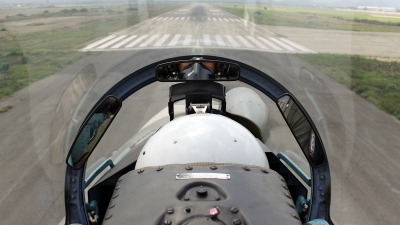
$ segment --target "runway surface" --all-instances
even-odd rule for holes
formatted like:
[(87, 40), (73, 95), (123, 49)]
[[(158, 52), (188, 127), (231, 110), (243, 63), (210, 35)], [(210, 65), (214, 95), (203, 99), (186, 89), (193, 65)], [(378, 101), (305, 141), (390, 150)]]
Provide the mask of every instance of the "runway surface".
[[(216, 55), (241, 61), (266, 73), (288, 88), (309, 111), (320, 132), (327, 151), (332, 175), (332, 217), (337, 224), (400, 224), (400, 216), (397, 211), (400, 207), (400, 182), (397, 171), (400, 171), (400, 122), (319, 71), (282, 48), (281, 52), (248, 48), (243, 45), (232, 49), (219, 45), (215, 35), (219, 35), (227, 46), (229, 39), (222, 35), (230, 35), (234, 38), (239, 35), (255, 46), (247, 36), (260, 40), (258, 37), (274, 37), (274, 35), (257, 34), (263, 31), (240, 28), (225, 34), (221, 32), (210, 32), (210, 46), (204, 44), (204, 36), (197, 37), (193, 36), (187, 47), (181, 48), (178, 43), (182, 44), (189, 33), (165, 31), (166, 27), (151, 25), (153, 20), (117, 33), (120, 35), (148, 35), (143, 41), (129, 48), (122, 45), (112, 50), (118, 41), (103, 48), (101, 54), (86, 57), (60, 71), (54, 75), (36, 82), (16, 93), (10, 98), (0, 101), (1, 105), (10, 104), (14, 107), (6, 113), (0, 113), (0, 181), (0, 224), (58, 224), (64, 216), (64, 197), (63, 193), (66, 149), (64, 139), (71, 124), (79, 125), (82, 121), (83, 117), (103, 93), (124, 77), (136, 70), (156, 61), (171, 57), (184, 55), (203, 54)], [(167, 96), (162, 95), (167, 89), (166, 85), (155, 83), (151, 89), (143, 90), (138, 97), (124, 105), (123, 112), (132, 124), (131, 131), (135, 132), (156, 112), (166, 104)], [(162, 45), (167, 46), (177, 34), (181, 34), (175, 47), (159, 47), (156, 52), (154, 45), (166, 34), (171, 34)], [(134, 133), (123, 131), (119, 137), (102, 144), (106, 147), (119, 146), (120, 142)], [(204, 6), (203, 11), (211, 18), (230, 18), (220, 14), (208, 6)], [(186, 12), (177, 10), (159, 17), (185, 17)], [(160, 28), (159, 36), (148, 42), (155, 33), (150, 33)], [(208, 29), (211, 24), (205, 18), (202, 29)], [(220, 21), (221, 24), (232, 24), (237, 22)], [(100, 44), (88, 50), (99, 50)], [(147, 99), (157, 99), (150, 104)], [(148, 46), (140, 47), (147, 40)], [(192, 24), (194, 29), (200, 22)], [(181, 20), (188, 23), (192, 20)]]
[(191, 48), (195, 47), (208, 48), (248, 49), (252, 50), (283, 53), (287, 52), (294, 53), (313, 53), (315, 52), (297, 43), (282, 37), (262, 27), (206, 4), (200, 5), (192, 4), (192, 5), (166, 13), (142, 23), (107, 36), (93, 42), (84, 47), (81, 51), (108, 51), (157, 48)]

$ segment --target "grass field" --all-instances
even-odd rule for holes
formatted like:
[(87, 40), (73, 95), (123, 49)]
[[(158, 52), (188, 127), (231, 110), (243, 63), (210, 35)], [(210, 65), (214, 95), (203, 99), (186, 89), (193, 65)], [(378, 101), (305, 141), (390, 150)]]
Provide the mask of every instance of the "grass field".
[[(138, 23), (144, 15), (139, 15), (138, 11), (135, 7), (126, 5), (121, 5), (117, 8), (110, 8), (106, 6), (98, 6), (94, 7), (87, 5), (87, 11), (73, 8), (62, 8), (59, 12), (35, 14), (20, 16), (9, 16), (0, 22), (0, 99), (10, 95), (15, 92), (38, 80), (55, 73), (66, 66), (91, 53), (85, 53), (77, 51), (90, 41), (99, 37), (108, 35), (109, 33)], [(171, 10), (178, 7), (177, 3), (147, 3), (148, 10), (145, 16), (150, 18)], [(11, 28), (6, 24), (18, 22), (18, 24)], [(43, 20), (48, 22), (31, 22), (38, 19)], [(58, 22), (61, 19), (67, 22)]]
[(264, 5), (223, 4), (214, 4), (214, 6), (218, 7), (228, 12), (256, 23), (260, 24), (281, 26), (302, 27), (309, 28), (347, 30), (358, 31), (383, 32), (400, 32), (400, 18), (382, 17), (384, 16), (378, 14), (374, 15), (365, 13), (349, 11), (343, 11), (332, 9), (311, 8), (299, 7), (288, 7)]
[(399, 102), (400, 96), (400, 62), (387, 62), (374, 59), (369, 59), (359, 56), (355, 56), (332, 54), (299, 54), (298, 56), (337, 81), (371, 102), (379, 108), (400, 120), (400, 106)]

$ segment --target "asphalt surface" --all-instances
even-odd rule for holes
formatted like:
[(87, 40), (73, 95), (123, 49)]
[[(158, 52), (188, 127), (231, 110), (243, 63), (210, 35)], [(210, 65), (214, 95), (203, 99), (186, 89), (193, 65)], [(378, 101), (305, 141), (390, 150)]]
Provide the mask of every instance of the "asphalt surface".
[(137, 25), (109, 35), (93, 42), (84, 47), (81, 51), (119, 51), (137, 49), (180, 48), (191, 48), (196, 47), (200, 48), (239, 49), (243, 50), (248, 49), (258, 51), (286, 53), (313, 53), (315, 52), (301, 45), (254, 24), (252, 22), (233, 15), (206, 4), (200, 5), (192, 5), (174, 10), (156, 17)]
[(366, 32), (348, 31), (319, 29), (315, 29), (291, 27), (267, 26), (263, 25), (262, 27), (284, 38), (287, 38), (308, 48), (318, 53), (331, 53), (344, 54), (359, 55), (383, 58), (394, 58), (398, 61), (400, 58), (400, 33), (390, 32)]
[[(242, 61), (265, 72), (289, 89), (309, 111), (321, 134), (327, 151), (332, 175), (332, 218), (338, 224), (398, 224), (400, 220), (398, 212), (400, 205), (400, 182), (398, 176), (400, 155), (399, 150), (400, 122), (392, 116), (385, 113), (306, 63), (298, 59), (295, 55), (266, 51), (252, 50), (242, 47), (230, 50), (218, 45), (211, 47), (199, 45), (191, 45), (185, 48), (175, 47), (161, 48), (156, 51), (152, 48), (134, 48), (124, 51), (114, 51), (108, 50), (101, 54), (84, 58), (54, 75), (39, 81), (16, 93), (10, 98), (0, 101), (0, 106), (10, 104), (14, 107), (7, 112), (0, 114), (0, 163), (1, 167), (0, 180), (0, 224), (58, 224), (64, 215), (63, 189), (65, 165), (64, 160), (66, 152), (62, 146), (69, 127), (73, 124), (79, 125), (83, 116), (105, 91), (128, 74), (150, 63), (170, 57), (183, 55), (202, 54), (216, 55)], [(150, 89), (144, 89), (122, 108), (126, 120), (132, 123), (132, 131), (138, 130), (150, 116), (167, 105), (163, 94), (166, 90), (165, 84), (153, 84)], [(129, 137), (130, 133), (124, 132), (119, 139), (102, 144), (106, 147), (119, 146), (118, 142)], [(197, 8), (193, 13), (205, 12), (210, 13), (209, 8)], [(78, 112), (74, 111), (80, 104), (80, 99), (85, 99)], [(203, 25), (201, 21), (193, 22), (194, 27)], [(158, 100), (149, 104), (148, 99)], [(72, 116), (77, 122), (71, 121)]]

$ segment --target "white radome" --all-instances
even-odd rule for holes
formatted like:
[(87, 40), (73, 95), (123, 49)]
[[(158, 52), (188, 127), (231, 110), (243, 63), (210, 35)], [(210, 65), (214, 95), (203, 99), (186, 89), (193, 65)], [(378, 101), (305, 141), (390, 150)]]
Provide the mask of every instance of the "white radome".
[(136, 169), (152, 166), (158, 166), (172, 164), (181, 164), (205, 162), (216, 163), (235, 163), (265, 167), (269, 167), (264, 152), (254, 136), (244, 127), (240, 124), (224, 116), (212, 114), (191, 114), (175, 119), (165, 125), (154, 134), (145, 145), (142, 150), (137, 161)]

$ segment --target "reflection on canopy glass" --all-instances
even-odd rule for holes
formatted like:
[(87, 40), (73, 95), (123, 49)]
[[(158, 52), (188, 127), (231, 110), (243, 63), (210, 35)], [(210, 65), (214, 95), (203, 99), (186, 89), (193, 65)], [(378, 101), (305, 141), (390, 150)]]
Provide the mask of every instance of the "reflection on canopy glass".
[(324, 163), (324, 158), (322, 152), (317, 150), (321, 147), (320, 142), (315, 132), (312, 128), (310, 123), (307, 118), (297, 104), (291, 97), (290, 95), (284, 95), (277, 100), (277, 104), (288, 125), (292, 131), (301, 148), (309, 161), (313, 166), (318, 166)]
[(85, 163), (92, 152), (101, 139), (104, 134), (118, 112), (121, 107), (122, 103), (120, 100), (113, 96), (108, 96), (96, 109), (93, 114), (89, 117), (77, 136), (72, 146), (68, 157), (67, 158), (67, 163), (71, 166), (75, 168), (79, 168)]

